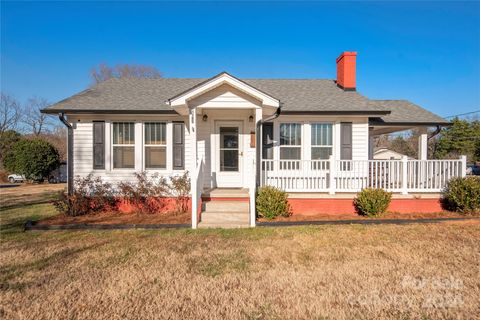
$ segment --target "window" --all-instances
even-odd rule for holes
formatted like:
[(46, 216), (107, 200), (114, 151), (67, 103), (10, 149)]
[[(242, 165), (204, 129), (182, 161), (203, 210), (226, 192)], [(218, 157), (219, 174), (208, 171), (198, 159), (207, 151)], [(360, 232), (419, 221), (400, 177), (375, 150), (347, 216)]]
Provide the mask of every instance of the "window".
[(134, 145), (135, 141), (134, 122), (113, 122), (113, 168), (116, 169), (126, 169), (124, 168), (133, 169), (135, 166), (135, 156)]
[(145, 159), (145, 169), (166, 169), (166, 139), (167, 141), (166, 132), (166, 123), (156, 122), (144, 123), (144, 137)]
[(280, 126), (280, 160), (301, 160), (301, 124), (297, 123), (281, 123)]
[(320, 160), (329, 159), (329, 157), (332, 153), (332, 124), (324, 123), (311, 123), (311, 160)]
[[(301, 124), (297, 123), (281, 123), (280, 126), (280, 160), (301, 160)], [(300, 169), (300, 161), (287, 161), (280, 163), (280, 169), (292, 170), (293, 169)]]

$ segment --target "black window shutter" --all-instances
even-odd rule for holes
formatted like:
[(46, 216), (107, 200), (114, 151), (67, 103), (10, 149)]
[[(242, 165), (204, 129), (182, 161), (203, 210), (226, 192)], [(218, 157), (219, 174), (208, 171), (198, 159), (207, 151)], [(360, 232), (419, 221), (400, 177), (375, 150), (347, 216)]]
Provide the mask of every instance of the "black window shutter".
[(273, 123), (263, 123), (262, 130), (262, 158), (265, 159), (273, 159)]
[(174, 122), (173, 125), (173, 170), (182, 170), (185, 168), (184, 163), (184, 122)]
[(350, 122), (342, 122), (341, 125), (341, 132), (340, 136), (341, 140), (341, 160), (352, 160), (352, 123)]
[(100, 122), (94, 121), (93, 124), (93, 169), (105, 169), (105, 122)]

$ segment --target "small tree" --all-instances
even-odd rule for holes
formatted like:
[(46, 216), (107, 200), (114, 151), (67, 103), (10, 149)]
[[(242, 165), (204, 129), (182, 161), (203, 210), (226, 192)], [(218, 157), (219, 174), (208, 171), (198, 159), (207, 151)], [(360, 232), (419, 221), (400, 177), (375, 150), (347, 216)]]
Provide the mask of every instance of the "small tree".
[(24, 109), (24, 114), (22, 118), (22, 121), (26, 128), (27, 132), (31, 132), (33, 135), (38, 136), (46, 131), (52, 127), (52, 116), (39, 111), (49, 106), (49, 102), (44, 98), (32, 97), (28, 101)]
[(17, 129), (20, 120), (22, 115), (21, 107), (18, 101), (11, 96), (7, 95), (8, 94), (1, 93), (0, 106), (0, 134), (8, 130), (13, 130)]
[(4, 162), (6, 169), (12, 172), (24, 175), (27, 180), (42, 180), (47, 177), (54, 170), (59, 166), (59, 156), (58, 152), (53, 145), (46, 141), (39, 139), (30, 140), (26, 139), (22, 139), (13, 146), (13, 151), (7, 154)]
[(162, 77), (161, 73), (155, 67), (142, 65), (131, 65), (127, 64), (119, 65), (112, 67), (102, 63), (97, 67), (91, 68), (90, 75), (94, 84), (97, 84), (112, 78), (140, 78), (153, 79)]
[(465, 120), (455, 119), (452, 122), (452, 126), (443, 129), (437, 141), (434, 158), (457, 157), (461, 155), (467, 155), (468, 162), (480, 161), (480, 152), (477, 154), (477, 144), (480, 139), (480, 121), (478, 120), (469, 121)]

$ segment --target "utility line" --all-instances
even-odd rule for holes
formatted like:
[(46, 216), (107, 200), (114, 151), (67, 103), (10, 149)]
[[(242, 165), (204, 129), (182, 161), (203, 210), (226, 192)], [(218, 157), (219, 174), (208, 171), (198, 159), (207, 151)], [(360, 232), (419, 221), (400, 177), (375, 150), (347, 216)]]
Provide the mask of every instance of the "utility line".
[(476, 113), (480, 113), (480, 110), (475, 110), (477, 111), (473, 111), (465, 113), (454, 115), (448, 116), (443, 118), (449, 119), (447, 118), (452, 118), (462, 116)]

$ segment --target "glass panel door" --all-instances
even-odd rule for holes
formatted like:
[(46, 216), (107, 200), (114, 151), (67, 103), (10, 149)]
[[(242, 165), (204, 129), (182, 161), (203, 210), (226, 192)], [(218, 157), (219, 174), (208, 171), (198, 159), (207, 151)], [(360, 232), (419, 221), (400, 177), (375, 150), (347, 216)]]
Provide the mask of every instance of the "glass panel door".
[(220, 139), (220, 171), (235, 172), (239, 172), (239, 127), (219, 127)]

